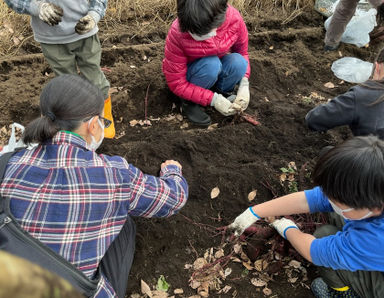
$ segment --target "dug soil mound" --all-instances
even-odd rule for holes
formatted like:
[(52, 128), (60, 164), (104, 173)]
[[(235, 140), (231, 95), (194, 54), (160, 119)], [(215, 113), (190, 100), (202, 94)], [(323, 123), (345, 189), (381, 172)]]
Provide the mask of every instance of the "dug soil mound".
[[(137, 242), (135, 259), (129, 280), (128, 294), (140, 293), (140, 280), (145, 281), (152, 289), (161, 274), (171, 286), (169, 294), (176, 288), (183, 288), (185, 298), (195, 294), (206, 295), (201, 289), (204, 280), (194, 284), (189, 279), (213, 267), (215, 282), (209, 284), (209, 294), (214, 297), (261, 297), (272, 294), (276, 297), (311, 297), (305, 272), (309, 268), (309, 279), (317, 273), (304, 261), (289, 263), (294, 256), (284, 242), (276, 244), (279, 238), (273, 231), (267, 238), (253, 240), (260, 249), (253, 260), (268, 254), (264, 268), (259, 268), (253, 262), (247, 261), (238, 246), (229, 243), (214, 257), (215, 252), (220, 251), (224, 233), (220, 228), (228, 224), (249, 205), (265, 201), (293, 190), (310, 187), (310, 173), (319, 150), (324, 146), (336, 143), (350, 135), (346, 128), (322, 134), (309, 131), (304, 122), (305, 115), (314, 106), (348, 89), (351, 85), (341, 82), (331, 73), (330, 64), (341, 56), (352, 56), (372, 61), (374, 49), (361, 49), (343, 44), (339, 52), (323, 53), (323, 18), (315, 12), (306, 12), (284, 25), (277, 17), (261, 13), (255, 21), (247, 24), (249, 29), (249, 53), (252, 72), (250, 77), (251, 101), (247, 112), (257, 118), (261, 124), (256, 126), (237, 117), (225, 118), (210, 108), (206, 108), (214, 123), (208, 130), (194, 127), (181, 117), (177, 101), (167, 88), (161, 69), (166, 32), (153, 30), (139, 36), (129, 32), (129, 23), (111, 38), (107, 28), (100, 32), (103, 48), (102, 67), (112, 86), (113, 109), (118, 137), (113, 140), (105, 140), (99, 152), (112, 155), (120, 155), (147, 173), (157, 175), (161, 161), (168, 159), (178, 160), (183, 166), (183, 172), (189, 184), (189, 201), (179, 214), (168, 219), (137, 219)], [(54, 76), (40, 53), (33, 53), (0, 61), (1, 127), (16, 121), (25, 125), (39, 114), (39, 96), (42, 86)], [(193, 263), (203, 255), (208, 265), (199, 270)], [(278, 262), (277, 270), (267, 270), (269, 277), (263, 274), (265, 268)], [(216, 186), (220, 192), (217, 197), (211, 199), (211, 192)], [(256, 195), (251, 203), (248, 198), (248, 194), (256, 189)], [(326, 82), (332, 82), (336, 88), (325, 88)], [(145, 126), (140, 120), (150, 120), (151, 126)], [(279, 254), (270, 253), (280, 245)], [(284, 167), (291, 175), (282, 176)], [(243, 248), (250, 248), (244, 241)]]

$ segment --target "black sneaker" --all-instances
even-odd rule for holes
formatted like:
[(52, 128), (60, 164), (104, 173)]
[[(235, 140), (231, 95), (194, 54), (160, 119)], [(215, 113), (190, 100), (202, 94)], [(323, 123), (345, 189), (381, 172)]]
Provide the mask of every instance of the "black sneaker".
[(181, 106), (183, 114), (187, 117), (188, 120), (197, 125), (202, 126), (208, 126), (211, 124), (211, 120), (210, 116), (203, 111), (200, 105), (197, 104), (189, 101), (183, 100)]
[(322, 278), (317, 278), (312, 282), (311, 287), (311, 289), (313, 293), (316, 298), (360, 298), (352, 289), (348, 289), (343, 291), (338, 291), (331, 288), (326, 284)]

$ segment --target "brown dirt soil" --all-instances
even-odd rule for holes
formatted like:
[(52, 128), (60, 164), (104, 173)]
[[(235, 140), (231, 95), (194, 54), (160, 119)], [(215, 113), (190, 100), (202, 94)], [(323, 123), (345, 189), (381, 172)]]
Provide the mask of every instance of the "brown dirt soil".
[[(306, 163), (309, 172), (320, 149), (329, 144), (333, 144), (351, 135), (345, 128), (322, 134), (311, 132), (305, 126), (304, 119), (306, 112), (316, 104), (347, 90), (351, 86), (335, 78), (330, 69), (331, 63), (339, 57), (339, 53), (323, 53), (323, 18), (315, 12), (306, 12), (287, 24), (282, 25), (277, 12), (274, 17), (261, 13), (255, 21), (248, 24), (250, 35), (249, 50), (252, 72), (250, 80), (251, 88), (251, 101), (247, 113), (257, 115), (261, 125), (255, 126), (237, 119), (223, 117), (211, 109), (207, 109), (217, 127), (211, 130), (202, 129), (191, 126), (181, 128), (186, 120), (164, 120), (164, 116), (179, 112), (173, 105), (173, 97), (168, 90), (161, 69), (166, 32), (154, 27), (147, 32), (138, 34), (129, 31), (129, 24), (111, 33), (106, 27), (100, 34), (103, 44), (102, 66), (106, 68), (106, 76), (117, 90), (112, 96), (114, 113), (119, 139), (105, 141), (99, 151), (107, 154), (120, 155), (147, 173), (157, 175), (162, 160), (173, 159), (180, 161), (190, 187), (189, 201), (179, 214), (168, 219), (136, 219), (138, 229), (136, 255), (130, 278), (128, 293), (140, 293), (140, 279), (153, 286), (161, 274), (171, 285), (171, 289), (183, 288), (186, 297), (197, 293), (187, 285), (192, 272), (184, 268), (185, 263), (191, 264), (209, 248), (219, 246), (223, 238), (201, 224), (218, 227), (227, 225), (250, 204), (247, 198), (248, 193), (257, 188), (256, 202), (262, 202), (273, 198), (271, 190), (261, 184), (270, 184), (275, 194), (280, 195), (287, 193), (287, 188), (279, 185), (280, 167), (287, 167), (288, 162), (294, 161), (299, 169)], [(15, 122), (25, 124), (39, 115), (38, 101), (41, 87), (54, 76), (42, 56), (33, 50), (30, 54), (0, 61), (0, 108), (1, 112), (0, 127)], [(234, 270), (224, 283), (233, 287), (227, 294), (218, 294), (212, 290), (213, 297), (232, 297), (235, 288), (238, 297), (264, 297), (250, 282), (252, 274), (245, 275), (241, 264), (231, 262), (228, 266)], [(275, 297), (311, 297), (310, 291), (297, 283), (291, 286), (282, 270), (269, 285)], [(340, 50), (344, 56), (352, 56), (372, 61), (374, 49), (359, 49), (349, 45), (342, 45)], [(149, 91), (147, 110), (150, 117), (155, 118), (162, 117), (159, 121), (153, 120), (151, 127), (130, 126), (130, 120), (144, 120), (145, 98), (148, 85)], [(303, 180), (297, 174), (298, 188), (309, 187), (308, 179)], [(210, 192), (217, 185), (220, 189), (220, 195), (214, 199), (210, 199)], [(330, 81), (337, 86), (333, 89), (327, 89), (324, 84)]]

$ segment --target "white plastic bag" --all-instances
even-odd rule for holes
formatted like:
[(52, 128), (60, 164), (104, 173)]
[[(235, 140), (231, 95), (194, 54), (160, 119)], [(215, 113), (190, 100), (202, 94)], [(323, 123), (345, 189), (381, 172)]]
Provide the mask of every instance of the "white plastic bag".
[[(20, 129), (22, 133), (23, 133), (25, 129), (24, 126), (18, 123), (13, 123), (11, 126), (11, 135), (10, 137), (7, 145), (5, 145), (0, 153), (1, 154), (14, 151), (16, 148), (23, 147), (27, 147), (24, 143), (21, 138), (17, 141), (16, 138), (16, 128)], [(30, 149), (38, 145), (36, 144), (30, 144), (27, 149)]]
[[(362, 47), (369, 43), (370, 41), (369, 33), (372, 31), (377, 24), (376, 19), (377, 9), (372, 8), (367, 11), (360, 10), (356, 10), (355, 14), (347, 25), (345, 31), (342, 36), (341, 41), (345, 43), (354, 44), (359, 47)], [(331, 20), (332, 16), (326, 20), (324, 25), (326, 30), (328, 30), (329, 24)]]
[(373, 67), (373, 63), (366, 62), (357, 58), (351, 57), (344, 57), (333, 62), (333, 63), (331, 68), (335, 75), (337, 77), (342, 80), (353, 83), (360, 83), (364, 82), (369, 79), (372, 72)]

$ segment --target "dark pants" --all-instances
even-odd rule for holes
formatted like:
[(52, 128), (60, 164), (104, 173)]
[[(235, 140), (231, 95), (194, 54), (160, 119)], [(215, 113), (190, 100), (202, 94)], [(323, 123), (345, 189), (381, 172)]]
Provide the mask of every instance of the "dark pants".
[[(369, 298), (375, 298), (384, 297), (384, 276), (382, 272), (372, 271), (357, 271), (353, 272), (345, 270), (334, 270), (330, 268), (322, 267), (318, 267), (320, 275), (328, 286), (335, 288), (340, 288), (348, 286), (354, 290), (360, 297)], [(342, 229), (344, 222), (341, 216), (334, 213), (330, 214), (330, 225), (325, 225), (320, 227), (315, 231), (314, 235), (316, 238), (320, 238), (335, 234)]]
[(120, 233), (107, 250), (99, 265), (100, 270), (112, 285), (117, 294), (117, 296), (123, 298), (125, 295), (128, 282), (128, 278), (133, 260), (135, 248), (135, 244), (136, 226), (132, 219), (129, 216)]

